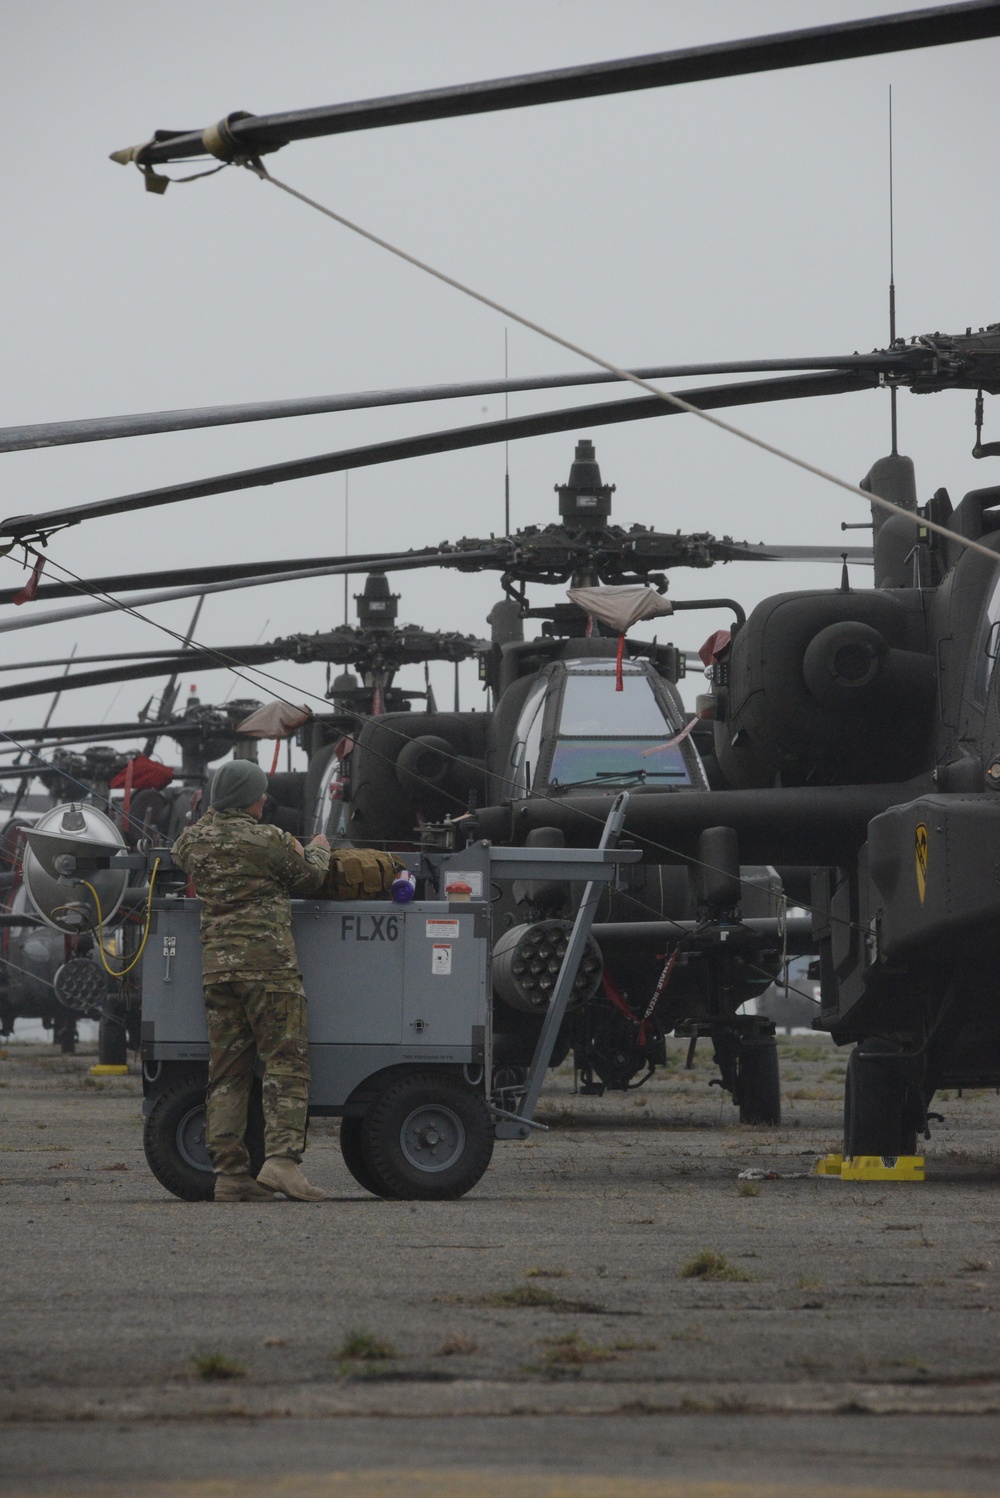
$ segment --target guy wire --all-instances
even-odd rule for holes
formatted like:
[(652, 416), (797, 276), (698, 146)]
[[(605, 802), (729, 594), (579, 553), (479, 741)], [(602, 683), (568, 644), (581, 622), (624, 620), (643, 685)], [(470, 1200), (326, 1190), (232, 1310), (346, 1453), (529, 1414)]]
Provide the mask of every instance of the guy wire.
[(745, 430), (600, 356), (426, 262), (270, 174), (258, 158), (244, 163), (260, 180), (269, 183), (347, 229), (463, 294), (629, 383), (661, 399), (674, 408), (694, 415), (718, 429), (752, 445), (890, 513), (901, 515), (913, 526), (942, 535), (951, 542), (981, 553), (995, 561), (996, 555), (980, 542), (948, 530), (945, 526), (840, 477)]

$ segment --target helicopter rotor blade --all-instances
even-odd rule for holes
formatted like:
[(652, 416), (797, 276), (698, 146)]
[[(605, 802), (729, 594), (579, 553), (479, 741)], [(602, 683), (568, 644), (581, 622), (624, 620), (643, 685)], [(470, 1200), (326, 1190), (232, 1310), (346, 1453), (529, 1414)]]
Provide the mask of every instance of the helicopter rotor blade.
[[(38, 539), (54, 531), (90, 519), (101, 518), (298, 479), (557, 432), (679, 414), (679, 409), (655, 395), (604, 403), (468, 426), (270, 465), (32, 515), (13, 516), (0, 522), (0, 534), (22, 542)], [(785, 378), (690, 389), (674, 393), (701, 409), (715, 409), (782, 400), (852, 392), (877, 386), (880, 377), (874, 372), (803, 373)]]
[[(151, 732), (168, 737), (186, 737), (204, 734), (210, 737), (232, 732), (231, 727), (206, 725), (204, 721), (194, 718), (161, 722), (141, 721), (130, 724), (78, 724), (45, 728), (9, 729), (2, 730), (8, 739), (24, 741), (39, 740), (56, 748), (129, 738), (140, 738)], [(17, 752), (15, 745), (0, 744), (0, 755)], [(27, 747), (32, 754), (39, 751), (29, 743)]]
[[(72, 677), (38, 678), (0, 688), (0, 702), (43, 694), (56, 683), (60, 690), (83, 688), (137, 680), (187, 670), (259, 666), (282, 660), (305, 665), (322, 660), (347, 666), (365, 655), (366, 647), (383, 661), (395, 657), (396, 667), (434, 658), (457, 662), (490, 649), (487, 641), (468, 636), (427, 632), (417, 629), (399, 631), (397, 639), (366, 641), (352, 628), (309, 636), (296, 635), (253, 645), (219, 646), (187, 646), (179, 651), (133, 660), (123, 665), (104, 665), (95, 670), (76, 672)], [(33, 669), (32, 662), (7, 669)], [(146, 729), (147, 736), (156, 734), (151, 723)], [(105, 657), (105, 662), (120, 657)]]
[(836, 563), (874, 564), (874, 555), (872, 547), (858, 547), (784, 544), (772, 545), (763, 542), (756, 545), (725, 540), (716, 543), (717, 561), (780, 561)]
[(294, 141), (351, 132), (683, 84), (980, 39), (1000, 34), (999, 0), (967, 0), (961, 3), (654, 54), (376, 99), (262, 116), (250, 116), (238, 112), (203, 131), (157, 131), (151, 141), (113, 153), (113, 160), (147, 166), (212, 154), (226, 160), (259, 156)]
[(33, 669), (45, 669), (57, 666), (106, 664), (112, 662), (137, 661), (145, 659), (159, 661), (165, 657), (163, 649), (154, 651), (130, 651), (87, 656), (52, 658), (27, 662), (7, 663), (0, 664), (0, 672), (8, 672)]
[[(620, 376), (604, 371), (428, 386), (320, 397), (311, 397), (52, 422), (0, 428), (0, 453), (306, 416), (418, 403), (621, 382)], [(631, 371), (637, 378), (649, 380), (801, 371), (870, 369), (879, 372), (895, 370), (909, 351), (874, 351), (868, 354), (768, 359), (644, 367)]]
[[(102, 593), (114, 594), (145, 589), (192, 585), (191, 596), (195, 596), (194, 585), (205, 584), (207, 588), (196, 591), (226, 591), (222, 584), (250, 579), (253, 586), (277, 577), (281, 580), (297, 580), (308, 575), (327, 575), (327, 569), (341, 568), (351, 572), (379, 569), (396, 564), (393, 570), (406, 570), (399, 566), (401, 559), (397, 553), (358, 553), (360, 554), (253, 562), (130, 573), (64, 582), (54, 582), (40, 586), (33, 601), (61, 598), (80, 598)], [(13, 602), (21, 587), (20, 583), (16, 588), (0, 589), (0, 605)], [(407, 559), (438, 555), (436, 547), (405, 554)]]
[[(230, 665), (247, 666), (266, 664), (282, 658), (282, 652), (271, 646), (242, 646), (215, 650), (192, 650), (172, 655), (162, 655), (156, 660), (135, 662), (131, 664), (75, 673), (65, 681), (62, 677), (41, 678), (0, 688), (0, 701), (16, 700), (45, 693), (57, 687), (75, 689), (104, 685), (166, 675), (178, 667), (227, 669)], [(148, 735), (152, 730), (148, 726), (145, 731)]]
[[(188, 587), (162, 589), (140, 594), (123, 603), (99, 600), (69, 608), (0, 621), (0, 634), (123, 609), (131, 609), (211, 593), (328, 576), (356, 574), (373, 570), (366, 558), (330, 566), (308, 567), (286, 572), (250, 576), (212, 584), (201, 583)], [(392, 556), (384, 555), (377, 570), (405, 571), (435, 565), (503, 565), (503, 542), (486, 549), (450, 552), (428, 551)], [(78, 585), (78, 592), (86, 592), (85, 586)]]

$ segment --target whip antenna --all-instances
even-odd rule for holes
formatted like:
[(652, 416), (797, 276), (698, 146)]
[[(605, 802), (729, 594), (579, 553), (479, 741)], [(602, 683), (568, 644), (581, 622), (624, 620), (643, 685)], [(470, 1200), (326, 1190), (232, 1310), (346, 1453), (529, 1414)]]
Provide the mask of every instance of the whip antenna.
[[(344, 554), (347, 555), (349, 551), (349, 470), (345, 470), (344, 508)], [(345, 572), (344, 579), (344, 625), (347, 626), (349, 622), (349, 578)]]
[[(890, 346), (895, 346), (896, 332), (894, 267), (894, 211), (893, 166), (892, 103), (892, 88), (890, 84), (888, 106), (889, 185), (890, 282), (889, 287), (889, 318)], [(891, 413), (891, 452), (893, 456), (897, 455), (897, 390), (894, 383), (890, 387)]]
[[(505, 444), (505, 516), (504, 535), (509, 536), (511, 531), (510, 516), (510, 486), (509, 463), (509, 439)], [(504, 332), (504, 374), (505, 386), (508, 382), (508, 331), (505, 325)], [(505, 408), (504, 417), (505, 421), (509, 420), (509, 390), (505, 390), (504, 394)]]

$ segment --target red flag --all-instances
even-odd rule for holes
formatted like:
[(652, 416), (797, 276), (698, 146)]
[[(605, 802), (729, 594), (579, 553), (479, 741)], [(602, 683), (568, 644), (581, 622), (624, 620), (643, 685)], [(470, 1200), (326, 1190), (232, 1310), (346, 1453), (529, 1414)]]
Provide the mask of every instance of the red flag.
[(37, 593), (41, 575), (46, 560), (44, 556), (37, 554), (37, 559), (27, 582), (23, 588), (14, 596), (13, 601), (16, 606), (34, 599)]

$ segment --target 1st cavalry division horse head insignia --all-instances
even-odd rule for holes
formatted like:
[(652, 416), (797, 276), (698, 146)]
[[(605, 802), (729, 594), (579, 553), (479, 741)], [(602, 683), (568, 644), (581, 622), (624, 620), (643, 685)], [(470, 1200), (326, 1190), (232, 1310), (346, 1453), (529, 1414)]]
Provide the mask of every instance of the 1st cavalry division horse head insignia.
[(927, 825), (921, 823), (916, 826), (915, 837), (915, 858), (916, 876), (920, 902), (922, 906), (925, 899), (929, 849)]

